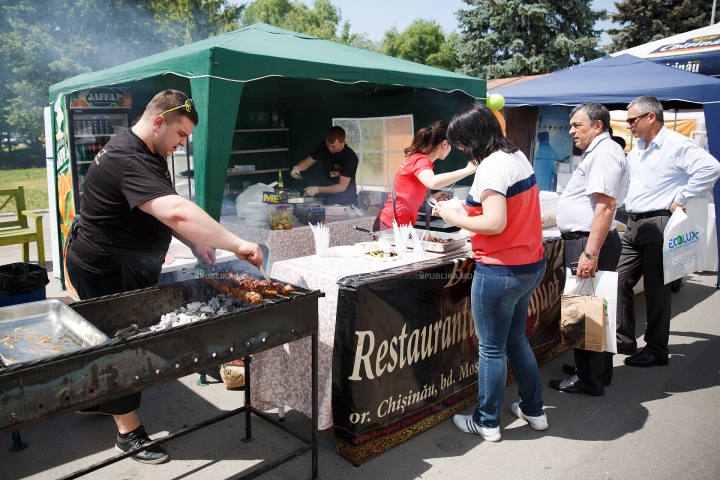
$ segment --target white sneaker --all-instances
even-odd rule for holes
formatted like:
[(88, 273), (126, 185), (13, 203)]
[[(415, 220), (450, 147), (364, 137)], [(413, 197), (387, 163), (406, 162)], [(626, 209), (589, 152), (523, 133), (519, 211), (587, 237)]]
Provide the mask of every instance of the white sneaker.
[(453, 420), (454, 424), (462, 431), (466, 433), (473, 433), (482, 437), (485, 441), (492, 442), (498, 442), (501, 438), (500, 429), (499, 427), (493, 428), (483, 428), (475, 423), (472, 415), (454, 415)]
[(511, 411), (518, 417), (528, 422), (533, 429), (538, 431), (547, 429), (548, 427), (547, 415), (543, 412), (541, 416), (529, 416), (524, 414), (521, 410), (518, 403), (513, 403), (511, 406)]

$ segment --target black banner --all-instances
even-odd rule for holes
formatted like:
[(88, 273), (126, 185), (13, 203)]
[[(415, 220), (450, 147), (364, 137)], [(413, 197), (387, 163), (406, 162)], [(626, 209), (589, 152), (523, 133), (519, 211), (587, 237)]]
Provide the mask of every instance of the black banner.
[[(340, 280), (333, 363), (333, 415), (336, 443), (339, 452), (356, 465), (418, 434), (477, 402), (478, 341), (475, 331), (470, 302), (470, 295), (474, 262), (467, 251), (453, 255), (371, 274), (348, 277)], [(536, 355), (550, 358), (559, 340), (559, 303), (564, 281), (562, 270), (562, 241), (545, 242), (548, 265), (542, 282), (533, 298), (528, 317), (528, 335)]]

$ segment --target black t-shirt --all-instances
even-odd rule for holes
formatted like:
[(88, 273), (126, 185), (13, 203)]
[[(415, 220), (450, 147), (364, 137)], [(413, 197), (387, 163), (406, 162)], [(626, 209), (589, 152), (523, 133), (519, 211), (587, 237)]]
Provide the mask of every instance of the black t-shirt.
[(171, 229), (152, 216), (141, 211), (137, 206), (149, 200), (163, 196), (177, 194), (173, 187), (165, 158), (152, 153), (145, 143), (129, 129), (110, 140), (89, 167), (85, 180), (81, 216), (77, 235), (70, 245), (68, 255), (72, 261), (85, 270), (102, 275), (115, 275), (120, 273), (120, 268), (116, 259), (101, 247), (105, 245), (111, 248), (142, 252), (147, 251), (167, 250), (172, 236)]
[(354, 151), (346, 144), (340, 152), (332, 153), (328, 148), (326, 142), (322, 142), (310, 155), (313, 160), (321, 162), (325, 179), (325, 186), (338, 185), (341, 176), (349, 177), (350, 181), (345, 191), (339, 193), (327, 195), (323, 203), (327, 205), (339, 204), (344, 205), (356, 204), (357, 200), (357, 192), (355, 178), (358, 165), (358, 158)]

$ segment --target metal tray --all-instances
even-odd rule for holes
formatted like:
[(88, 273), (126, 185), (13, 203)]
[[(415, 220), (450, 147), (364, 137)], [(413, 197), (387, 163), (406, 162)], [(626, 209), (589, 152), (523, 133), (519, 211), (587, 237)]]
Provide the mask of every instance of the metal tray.
[[(421, 245), (425, 251), (439, 253), (444, 253), (458, 249), (466, 245), (469, 236), (459, 234), (447, 233), (434, 231), (430, 232), (434, 237), (446, 239), (452, 239), (453, 241), (449, 243), (441, 243), (426, 241), (421, 241)], [(395, 245), (395, 239), (392, 230), (387, 230), (382, 232), (378, 240), (380, 242)], [(407, 242), (406, 248), (411, 249), (414, 245), (414, 241), (410, 238)], [(419, 239), (424, 235), (426, 230), (416, 230)]]
[(55, 299), (45, 300), (0, 308), (0, 363), (7, 367), (16, 364), (62, 354), (105, 343), (109, 340), (107, 336), (65, 304)]

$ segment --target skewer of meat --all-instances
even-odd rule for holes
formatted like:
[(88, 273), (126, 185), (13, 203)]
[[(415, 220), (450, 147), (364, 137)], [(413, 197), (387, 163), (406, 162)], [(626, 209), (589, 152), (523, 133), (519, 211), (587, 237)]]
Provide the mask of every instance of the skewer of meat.
[(228, 294), (234, 298), (257, 305), (262, 302), (262, 295), (258, 293), (239, 287), (233, 286), (229, 284), (222, 283), (214, 279), (208, 278), (203, 280), (214, 288), (222, 293)]

